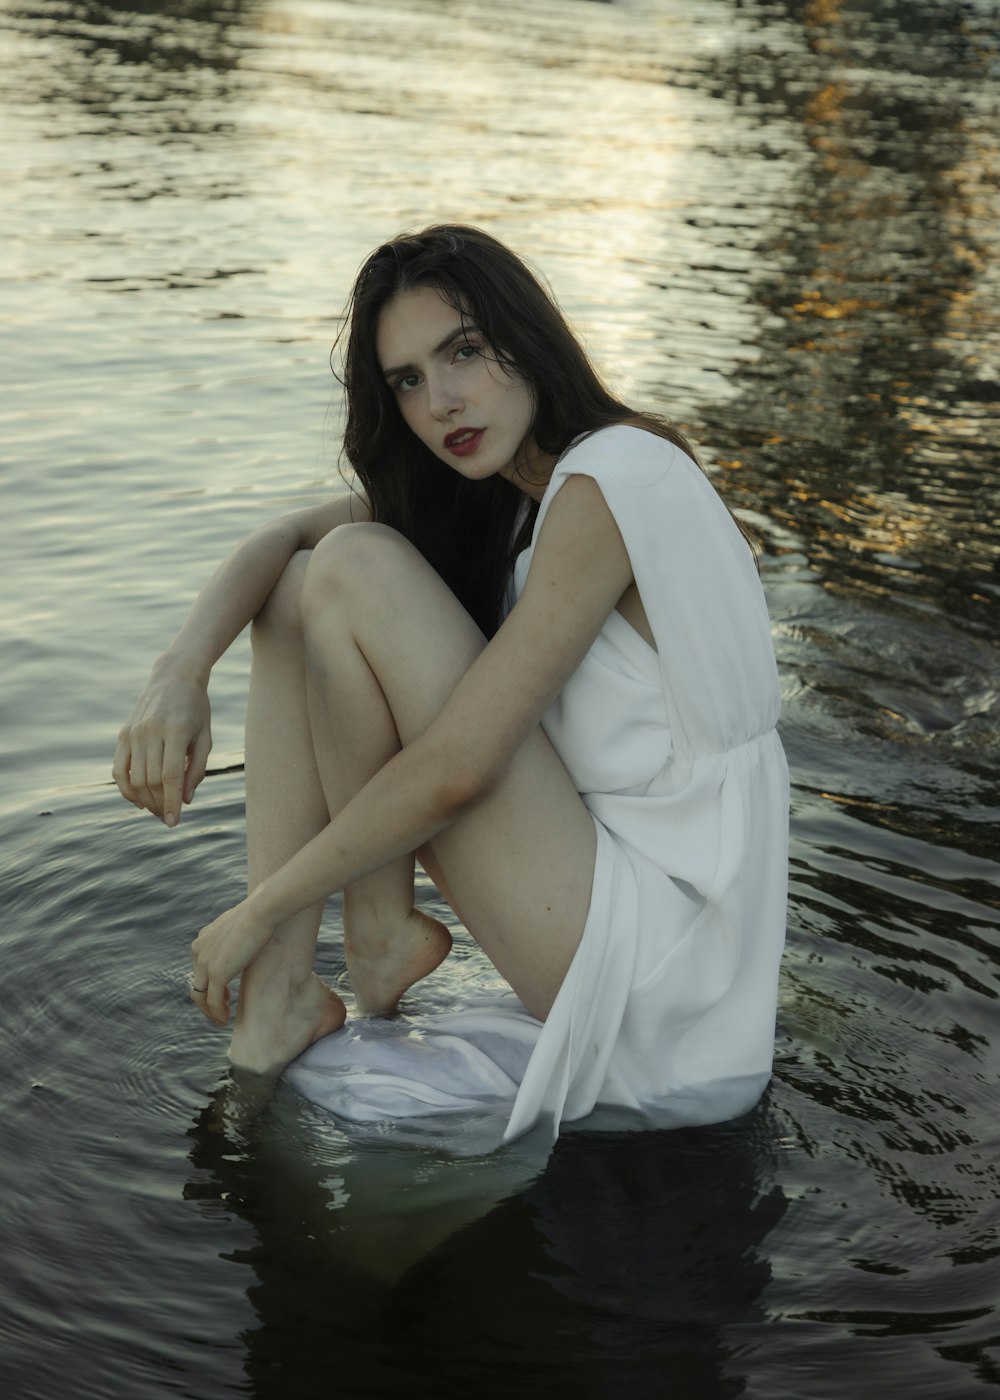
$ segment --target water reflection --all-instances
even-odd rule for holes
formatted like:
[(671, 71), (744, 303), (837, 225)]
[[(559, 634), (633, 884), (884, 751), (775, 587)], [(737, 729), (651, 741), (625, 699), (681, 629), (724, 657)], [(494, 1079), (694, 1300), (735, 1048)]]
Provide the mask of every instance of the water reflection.
[[(188, 202), (227, 200), (245, 194), (253, 179), (234, 159), (224, 168), (195, 173), (196, 156), (222, 139), (230, 147), (242, 140), (239, 100), (246, 82), (240, 71), (245, 49), (242, 26), (259, 8), (252, 0), (191, 0), (179, 6), (148, 0), (125, 4), (115, 0), (68, 0), (54, 7), (15, 3), (5, 17), (12, 28), (45, 33), (45, 49), (24, 48), (18, 86), (31, 97), (21, 114), (36, 127), (44, 122), (45, 160), (20, 174), (30, 191), (42, 178), (60, 191), (56, 206), (62, 240), (72, 250), (85, 238), (92, 238), (91, 259), (99, 261), (98, 248), (114, 249), (115, 276), (87, 279), (117, 290), (134, 290), (145, 282), (122, 276), (122, 246), (139, 222), (148, 231), (140, 210), (113, 225), (92, 206), (93, 195), (138, 206), (164, 196), (179, 201), (177, 234), (192, 236), (199, 221), (183, 211)], [(158, 279), (162, 287), (187, 287), (200, 284), (183, 272)], [(155, 142), (156, 158), (150, 159), (149, 140)]]
[[(739, 396), (705, 415), (736, 496), (808, 542), (809, 560), (827, 587), (847, 596), (903, 592), (911, 602), (936, 602), (974, 631), (992, 633), (998, 562), (995, 516), (1000, 507), (996, 424), (1000, 382), (981, 361), (976, 337), (996, 337), (996, 320), (967, 317), (996, 233), (975, 200), (975, 181), (987, 179), (969, 92), (988, 78), (990, 53), (972, 40), (970, 7), (923, 3), (891, 8), (861, 3), (790, 3), (765, 5), (760, 40), (735, 63), (721, 62), (718, 82), (729, 96), (758, 115), (763, 139), (790, 123), (801, 133), (805, 155), (787, 203), (758, 249), (760, 269), (752, 294), (761, 314), (757, 355), (735, 373)], [(784, 47), (771, 46), (777, 17), (787, 20)], [(800, 47), (787, 47), (788, 26), (801, 32)]]
[[(13, 5), (12, 16), (26, 25), (40, 24), (63, 56), (64, 66), (57, 72), (67, 80), (65, 87), (53, 84), (48, 97), (75, 100), (86, 108), (112, 118), (122, 115), (121, 97), (133, 90), (128, 67), (142, 66), (150, 71), (144, 74), (146, 103), (157, 107), (164, 98), (185, 91), (184, 76), (205, 69), (223, 76), (238, 67), (239, 49), (233, 38), (240, 25), (260, 10), (264, 0), (188, 0), (181, 4), (169, 4), (162, 0), (68, 0), (57, 6)], [(224, 96), (227, 87), (217, 86), (215, 95)]]
[[(254, 1272), (249, 1292), (260, 1326), (246, 1336), (246, 1371), (257, 1399), (313, 1395), (332, 1371), (343, 1394), (383, 1395), (404, 1379), (408, 1394), (511, 1396), (544, 1389), (545, 1396), (626, 1397), (658, 1393), (667, 1376), (677, 1394), (712, 1400), (743, 1394), (742, 1327), (760, 1318), (759, 1301), (771, 1275), (765, 1239), (787, 1209), (783, 1193), (774, 1183), (773, 1128), (764, 1105), (739, 1123), (673, 1133), (573, 1134), (561, 1138), (544, 1168), (525, 1186), (523, 1165), (441, 1161), (438, 1188), (426, 1153), (319, 1151), (286, 1112), (280, 1133), (272, 1116), (234, 1116), (233, 1099), (211, 1103), (190, 1130), (193, 1177), (185, 1194), (203, 1203), (219, 1201), (252, 1224), (257, 1242), (231, 1259)], [(407, 1217), (395, 1200), (409, 1190), (422, 1205)]]

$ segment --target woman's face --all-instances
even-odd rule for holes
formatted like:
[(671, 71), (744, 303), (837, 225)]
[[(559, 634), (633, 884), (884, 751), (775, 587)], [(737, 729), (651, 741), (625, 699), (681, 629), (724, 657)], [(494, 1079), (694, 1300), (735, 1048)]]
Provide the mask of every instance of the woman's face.
[[(541, 464), (531, 435), (535, 399), (528, 384), (515, 372), (500, 366), (479, 330), (456, 310), (435, 287), (419, 287), (397, 293), (383, 308), (377, 326), (376, 349), (381, 369), (409, 428), (442, 461), (470, 480), (482, 480), (498, 472), (533, 494), (532, 481)], [(532, 468), (529, 481), (515, 476), (515, 465)]]

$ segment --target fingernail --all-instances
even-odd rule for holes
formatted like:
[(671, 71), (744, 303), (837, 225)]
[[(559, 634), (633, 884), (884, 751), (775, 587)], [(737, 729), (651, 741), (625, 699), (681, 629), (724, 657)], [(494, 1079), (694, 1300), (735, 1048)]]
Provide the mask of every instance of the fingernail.
[(165, 815), (165, 824), (169, 827), (174, 827), (177, 823), (177, 816), (172, 812)]

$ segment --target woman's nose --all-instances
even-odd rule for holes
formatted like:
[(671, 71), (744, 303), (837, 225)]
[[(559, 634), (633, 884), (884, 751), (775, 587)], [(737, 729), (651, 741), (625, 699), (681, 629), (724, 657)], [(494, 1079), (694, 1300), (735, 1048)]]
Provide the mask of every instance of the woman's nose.
[(456, 393), (446, 377), (439, 377), (428, 382), (430, 412), (437, 421), (444, 421), (464, 407), (463, 401)]

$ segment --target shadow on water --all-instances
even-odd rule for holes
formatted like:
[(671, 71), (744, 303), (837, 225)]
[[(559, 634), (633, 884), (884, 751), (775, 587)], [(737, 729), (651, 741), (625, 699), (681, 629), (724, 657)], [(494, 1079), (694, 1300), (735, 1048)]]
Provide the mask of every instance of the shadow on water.
[[(210, 1207), (220, 1201), (252, 1225), (255, 1241), (230, 1259), (254, 1275), (248, 1291), (260, 1324), (245, 1334), (246, 1372), (257, 1400), (315, 1396), (326, 1376), (351, 1397), (384, 1396), (398, 1383), (412, 1396), (519, 1395), (622, 1397), (656, 1394), (667, 1376), (678, 1395), (713, 1400), (743, 1394), (742, 1328), (761, 1319), (760, 1297), (771, 1276), (764, 1241), (787, 1207), (774, 1175), (767, 1110), (762, 1106), (740, 1122), (678, 1133), (566, 1134), (526, 1186), (502, 1160), (436, 1164), (448, 1198), (436, 1200), (427, 1157), (374, 1150), (352, 1161), (351, 1151), (318, 1148), (278, 1103), (260, 1116), (243, 1115), (231, 1097), (208, 1105), (190, 1130), (192, 1176), (185, 1195)], [(396, 1208), (397, 1193), (412, 1191), (417, 1171), (420, 1204), (406, 1225)], [(469, 1223), (457, 1223), (454, 1207), (462, 1194)]]

